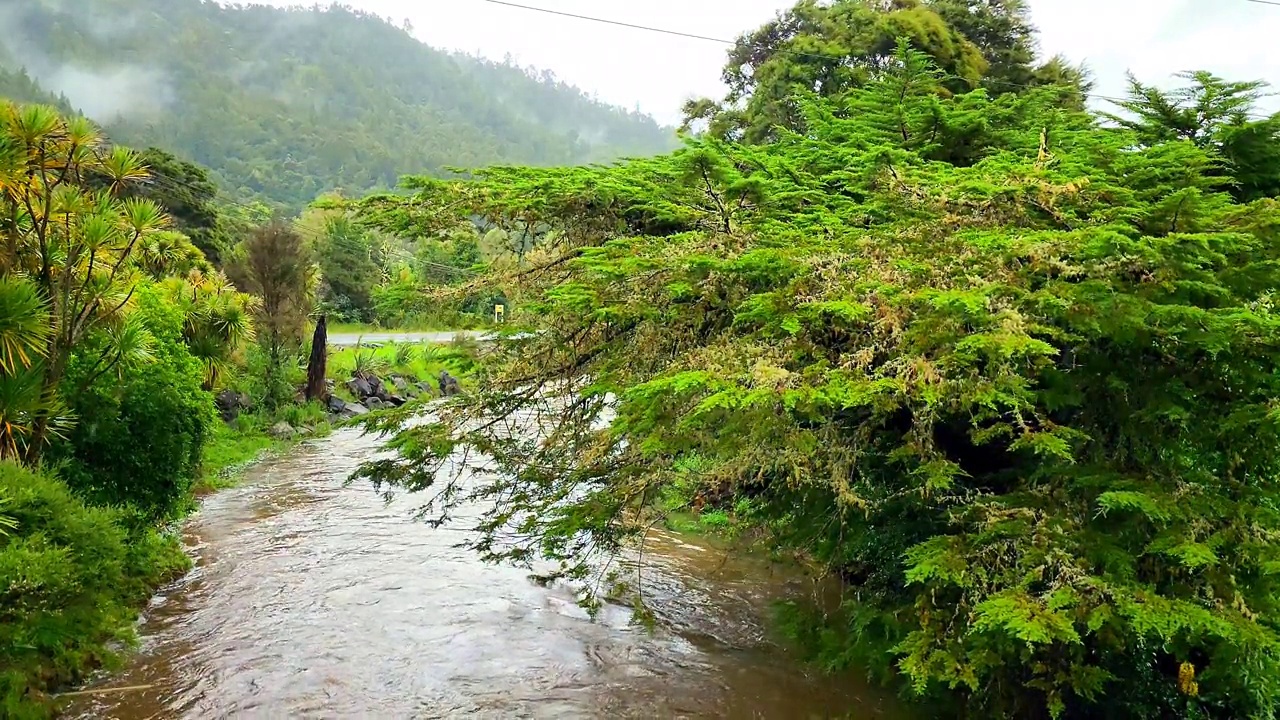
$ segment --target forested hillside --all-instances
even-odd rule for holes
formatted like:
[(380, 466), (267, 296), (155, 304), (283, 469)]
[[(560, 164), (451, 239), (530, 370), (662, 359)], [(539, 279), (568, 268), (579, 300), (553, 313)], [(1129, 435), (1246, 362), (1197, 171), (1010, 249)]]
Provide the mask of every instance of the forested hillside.
[(55, 0), (0, 4), (0, 93), (17, 100), (47, 102), (78, 110), (104, 125), (113, 140), (137, 147), (160, 146), (211, 168), (220, 186), (242, 197), (263, 199), (297, 208), (329, 189), (356, 192), (393, 185), (403, 173), (442, 173), (449, 166), (473, 167), (497, 162), (542, 165), (587, 163), (627, 155), (647, 155), (671, 149), (675, 136), (648, 117), (606, 105), (546, 74), (535, 77), (520, 68), (434, 50), (378, 17), (347, 9), (279, 9), (262, 6), (228, 7), (198, 0), (98, 0), (88, 5)]

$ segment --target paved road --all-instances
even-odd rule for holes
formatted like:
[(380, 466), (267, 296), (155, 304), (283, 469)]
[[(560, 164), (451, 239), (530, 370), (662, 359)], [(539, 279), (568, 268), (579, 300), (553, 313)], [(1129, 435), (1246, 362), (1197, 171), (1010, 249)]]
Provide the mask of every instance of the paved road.
[(367, 344), (385, 344), (391, 342), (431, 343), (447, 343), (452, 341), (456, 336), (460, 335), (480, 339), (486, 334), (482, 331), (445, 331), (443, 332), (388, 332), (355, 334), (357, 333), (334, 333), (328, 335), (327, 341), (330, 346), (343, 347), (355, 346), (360, 343)]

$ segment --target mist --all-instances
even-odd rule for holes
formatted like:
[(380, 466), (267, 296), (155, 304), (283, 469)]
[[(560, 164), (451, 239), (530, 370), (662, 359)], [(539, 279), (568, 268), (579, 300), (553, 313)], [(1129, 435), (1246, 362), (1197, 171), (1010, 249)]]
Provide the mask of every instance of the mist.
[[(106, 123), (122, 120), (144, 121), (153, 119), (165, 112), (175, 100), (173, 85), (163, 69), (127, 63), (91, 67), (63, 62), (49, 54), (36, 42), (28, 18), (29, 13), (40, 8), (8, 5), (0, 2), (0, 46), (11, 62), (23, 69), (48, 92), (64, 96), (73, 107), (97, 122)], [(84, 7), (72, 8), (61, 0), (46, 3), (56, 11), (77, 10), (77, 26), (100, 40), (108, 40), (136, 29), (136, 18), (118, 13), (96, 13), (90, 8), (86, 17)]]

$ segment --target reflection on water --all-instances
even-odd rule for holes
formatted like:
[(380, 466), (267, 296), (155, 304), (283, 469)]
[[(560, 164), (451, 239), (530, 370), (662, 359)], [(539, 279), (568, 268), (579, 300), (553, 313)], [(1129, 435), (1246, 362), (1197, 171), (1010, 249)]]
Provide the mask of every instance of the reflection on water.
[(257, 467), (241, 487), (212, 496), (190, 523), (185, 537), (198, 562), (192, 573), (154, 598), (142, 625), (142, 645), (123, 672), (102, 679), (98, 687), (151, 686), (147, 689), (77, 698), (68, 708), (68, 717), (130, 719), (254, 717), (450, 718), (454, 717), (639, 718), (890, 718), (889, 704), (855, 678), (813, 676), (766, 639), (760, 625), (762, 610), (786, 585), (767, 565), (659, 534), (645, 551), (644, 590), (662, 622), (654, 633), (633, 626), (628, 609), (610, 606), (592, 621), (565, 589), (536, 585), (519, 569), (481, 564), (471, 552), (455, 548), (459, 530), (434, 530), (409, 518), (416, 498), (401, 498), (389, 505), (368, 485), (343, 486), (349, 472), (376, 450), (375, 440), (344, 430), (287, 458)]

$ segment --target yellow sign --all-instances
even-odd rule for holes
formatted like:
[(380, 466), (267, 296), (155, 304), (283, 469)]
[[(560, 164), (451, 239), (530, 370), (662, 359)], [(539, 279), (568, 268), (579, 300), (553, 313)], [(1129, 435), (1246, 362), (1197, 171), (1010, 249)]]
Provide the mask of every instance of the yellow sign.
[(494, 318), (495, 322), (502, 322), (504, 318), (505, 306), (500, 304), (494, 305)]

